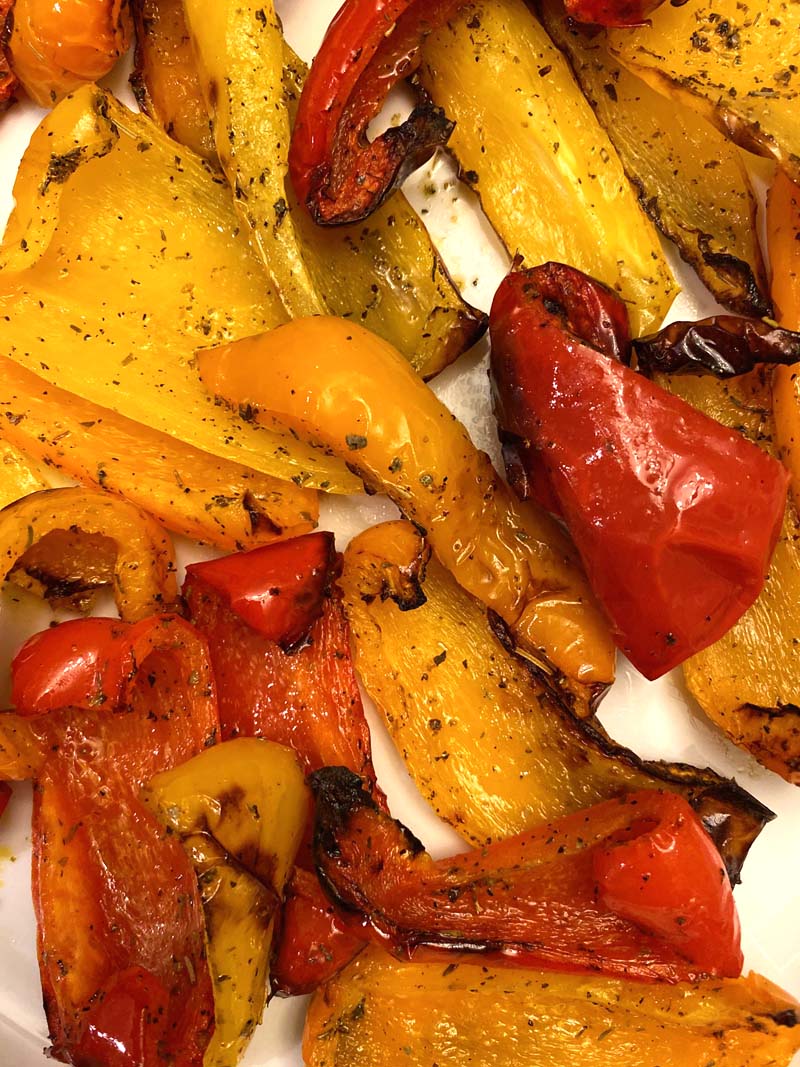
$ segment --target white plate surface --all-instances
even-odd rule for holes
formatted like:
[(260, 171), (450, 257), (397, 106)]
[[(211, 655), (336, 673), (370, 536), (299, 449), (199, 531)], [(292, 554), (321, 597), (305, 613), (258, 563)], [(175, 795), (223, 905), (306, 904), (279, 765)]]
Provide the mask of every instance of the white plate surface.
[[(679, 672), (650, 684), (623, 662), (618, 679), (602, 707), (601, 719), (611, 734), (644, 757), (686, 761), (733, 777), (778, 814), (752, 847), (736, 897), (742, 924), (746, 969), (756, 969), (800, 998), (800, 791), (765, 770), (723, 738), (688, 702)], [(35, 930), (30, 894), (30, 786), (19, 786), (0, 826), (0, 1067), (43, 1067), (47, 1033), (41, 1000), (35, 952)], [(471, 301), (486, 310), (508, 264), (505, 255), (484, 221), (475, 214), (473, 196), (456, 182), (449, 161), (439, 158), (409, 181), (406, 192), (423, 215), (452, 273)], [(464, 845), (434, 814), (412, 784), (368, 700), (377, 774), (388, 795), (393, 814), (408, 824), (437, 857), (460, 850)], [(497, 456), (497, 443), (489, 406), (485, 344), (480, 346), (438, 377), (433, 389), (467, 425), (476, 444)], [(299, 1048), (306, 998), (272, 1002), (243, 1062), (243, 1067), (301, 1067)], [(8, 666), (14, 651), (27, 636), (46, 625), (52, 617), (47, 608), (25, 595), (7, 590), (0, 593), (0, 707), (7, 698)], [(19, 105), (0, 122), (0, 229), (12, 205), (11, 188), (18, 161), (42, 112), (27, 104)], [(288, 39), (304, 59), (311, 59), (339, 0), (278, 0)], [(340, 550), (359, 529), (398, 514), (387, 500), (362, 498), (323, 501), (321, 526), (335, 531)], [(692, 318), (713, 313), (717, 306), (690, 271), (673, 258), (684, 291), (674, 305), (670, 318)], [(182, 564), (210, 554), (186, 541), (177, 547)], [(130, 107), (133, 103), (121, 72), (108, 82)], [(433, 181), (440, 192), (434, 199), (421, 191)]]

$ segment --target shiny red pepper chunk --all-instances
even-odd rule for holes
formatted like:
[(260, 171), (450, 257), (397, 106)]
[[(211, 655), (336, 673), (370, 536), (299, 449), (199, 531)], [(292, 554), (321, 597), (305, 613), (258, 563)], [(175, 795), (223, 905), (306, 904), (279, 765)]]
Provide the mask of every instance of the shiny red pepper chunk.
[(344, 918), (402, 957), (482, 962), (487, 955), (512, 965), (614, 974), (643, 980), (690, 981), (704, 974), (734, 977), (742, 971), (738, 918), (723, 861), (689, 804), (677, 794), (643, 790), (594, 806), (488, 846), (435, 862), (402, 825), (379, 810), (354, 776), (341, 768), (326, 768), (311, 777), (316, 796), (315, 853), (320, 880)]
[(289, 649), (307, 635), (322, 610), (324, 598), (329, 585), (335, 554), (333, 534), (318, 532), (187, 567), (187, 585), (196, 597), (198, 589), (212, 592), (256, 632), (285, 649)]
[(558, 273), (573, 269), (552, 265), (508, 275), (496, 294), (491, 313), (492, 369), (499, 426), (535, 453), (535, 474), (555, 496), (593, 587), (611, 621), (616, 643), (647, 678), (656, 678), (721, 637), (752, 604), (762, 589), (784, 512), (788, 476), (781, 465), (734, 430), (727, 429), (618, 362), (588, 334), (565, 286), (563, 305), (557, 298)]
[[(219, 724), (206, 642), (184, 619), (160, 615), (132, 625), (113, 619), (76, 620), (37, 635), (24, 645), (12, 665), (12, 690), (19, 710), (0, 714), (0, 728), (8, 737), (26, 736), (22, 770), (35, 766), (33, 826), (33, 898), (37, 917), (41, 979), (54, 1056), (81, 1067), (201, 1067), (214, 1022), (213, 990), (205, 955), (203, 914), (194, 871), (178, 839), (169, 835), (139, 800), (139, 787), (155, 774), (186, 761), (217, 739)], [(15, 773), (7, 760), (6, 773)]]
[(610, 27), (633, 27), (642, 25), (665, 0), (565, 0), (565, 8), (568, 16), (578, 22)]
[(373, 212), (391, 191), (448, 139), (453, 127), (440, 110), (427, 104), (419, 105), (405, 122), (368, 143), (366, 133), (369, 122), (375, 117), (393, 85), (412, 74), (419, 63), (419, 47), (424, 36), (458, 10), (465, 0), (346, 0), (329, 27), (309, 73), (300, 100), (289, 153), (290, 178), (299, 201), (307, 206), (315, 221), (325, 226), (356, 222)]
[(6, 808), (11, 796), (11, 788), (4, 782), (0, 782), (0, 815), (1, 817)]
[(271, 966), (272, 991), (289, 996), (308, 994), (346, 965), (366, 943), (360, 931), (352, 931), (325, 894), (315, 872), (295, 867), (285, 893), (277, 951)]

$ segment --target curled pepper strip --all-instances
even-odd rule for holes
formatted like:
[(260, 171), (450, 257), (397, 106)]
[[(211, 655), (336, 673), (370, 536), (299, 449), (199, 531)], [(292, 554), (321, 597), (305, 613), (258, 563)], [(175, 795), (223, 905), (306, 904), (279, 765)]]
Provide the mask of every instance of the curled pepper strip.
[(453, 127), (441, 110), (426, 103), (416, 107), (404, 124), (391, 128), (370, 143), (366, 136), (367, 128), (396, 82), (411, 75), (419, 64), (419, 50), (424, 37), (458, 10), (463, 0), (347, 0), (330, 25), (312, 65), (300, 99), (289, 155), (289, 173), (298, 200), (306, 205), (315, 221), (323, 226), (356, 222), (371, 214), (411, 171), (424, 163), (438, 146), (446, 144)]
[[(4, 778), (34, 777), (33, 853), (33, 894), (38, 926), (40, 972), (54, 1055), (72, 1063), (102, 1063), (108, 1067), (203, 1066), (203, 1053), (213, 1029), (213, 993), (204, 954), (202, 908), (192, 867), (176, 839), (167, 836), (139, 800), (138, 789), (156, 773), (172, 769), (215, 742), (219, 727), (208, 653), (204, 641), (186, 621), (174, 616), (156, 616), (132, 625), (109, 619), (75, 620), (35, 636), (20, 651), (12, 668), (12, 688), (19, 710), (0, 714), (0, 764)], [(20, 763), (11, 760), (15, 743)]]
[(780, 464), (737, 432), (724, 427), (623, 365), (588, 338), (567, 286), (562, 286), (563, 304), (554, 298), (553, 278), (572, 269), (553, 264), (509, 275), (498, 289), (491, 312), (492, 368), (499, 425), (535, 451), (537, 464), (558, 502), (595, 592), (612, 622), (614, 640), (646, 678), (657, 678), (724, 634), (759, 596), (778, 536), (785, 505), (787, 476)]
[(171, 609), (177, 597), (173, 546), (167, 533), (149, 516), (130, 503), (100, 490), (71, 487), (34, 492), (0, 510), (0, 570), (3, 578), (11, 576), (44, 595), (59, 598), (81, 597), (101, 585), (111, 585), (120, 616), (126, 621), (136, 621), (157, 612)]
[(331, 899), (376, 941), (407, 957), (433, 952), (481, 962), (487, 952), (515, 965), (603, 973), (645, 980), (690, 981), (703, 974), (734, 977), (742, 971), (739, 928), (731, 887), (718, 852), (689, 805), (676, 794), (648, 790), (625, 795), (477, 850), (434, 862), (404, 826), (379, 811), (356, 777), (342, 768), (325, 768), (310, 778), (317, 800), (314, 846), (318, 874)]

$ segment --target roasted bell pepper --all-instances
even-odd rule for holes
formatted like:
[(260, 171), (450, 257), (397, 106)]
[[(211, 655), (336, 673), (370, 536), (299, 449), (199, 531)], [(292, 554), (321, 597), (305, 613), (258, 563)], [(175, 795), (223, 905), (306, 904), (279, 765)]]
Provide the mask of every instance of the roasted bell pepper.
[(310, 778), (317, 801), (314, 844), (318, 875), (332, 900), (379, 943), (390, 946), (401, 958), (430, 953), (481, 962), (487, 953), (517, 965), (619, 975), (632, 978), (686, 982), (702, 974), (735, 977), (742, 967), (738, 922), (731, 887), (720, 856), (689, 804), (676, 794), (654, 791), (630, 793), (474, 851), (434, 862), (410, 831), (378, 809), (355, 775), (343, 768), (325, 768)]
[(7, 783), (3, 781), (0, 781), (0, 815), (1, 817), (7, 806), (11, 796), (11, 790)]
[[(285, 480), (281, 480), (234, 461), (218, 457), (55, 386), (4, 355), (0, 357), (0, 447), (7, 441), (68, 477), (119, 494), (147, 512), (173, 532), (232, 551), (311, 530), (318, 519), (317, 494)], [(28, 491), (45, 486), (33, 484)]]
[[(782, 171), (778, 171), (769, 192), (767, 202), (767, 233), (769, 253), (772, 270), (771, 291), (777, 319), (781, 325), (791, 330), (800, 331), (800, 187)], [(776, 367), (773, 378), (773, 412), (775, 421), (776, 441), (780, 456), (791, 475), (791, 488), (796, 509), (800, 510), (800, 354), (794, 367)]]
[(660, 6), (663, 0), (565, 0), (566, 15), (577, 22), (610, 27), (631, 27), (645, 24), (649, 15)]
[[(643, 760), (608, 737), (595, 721), (575, 718), (549, 690), (545, 680), (507, 646), (502, 631), (488, 625), (485, 608), (459, 586), (450, 574), (427, 554), (424, 539), (409, 523), (397, 521), (370, 527), (349, 542), (339, 583), (351, 630), (354, 662), (363, 686), (375, 704), (410, 776), (433, 809), (466, 841), (477, 848), (629, 791), (664, 788), (682, 795), (698, 814), (723, 858), (734, 885), (751, 845), (774, 814), (735, 782), (686, 764)], [(762, 639), (757, 647), (764, 663), (773, 655), (774, 641)], [(770, 672), (755, 668), (761, 680)], [(784, 604), (796, 601), (779, 593)]]
[(448, 139), (453, 127), (441, 110), (426, 103), (417, 106), (406, 121), (368, 142), (367, 128), (395, 84), (413, 73), (419, 62), (419, 48), (424, 37), (458, 10), (466, 0), (346, 0), (330, 25), (312, 65), (301, 96), (289, 153), (289, 172), (296, 195), (319, 225), (332, 225), (355, 222), (366, 217), (380, 205), (386, 196)]
[(346, 965), (365, 943), (360, 931), (354, 932), (340, 915), (323, 890), (316, 873), (296, 866), (288, 882), (281, 914), (281, 930), (271, 972), (273, 990), (278, 994), (290, 996), (308, 994)]
[(260, 737), (294, 748), (307, 772), (334, 762), (365, 775), (374, 783), (369, 734), (349, 653), (349, 631), (338, 599), (328, 591), (335, 563), (332, 534), (322, 532), (188, 567), (183, 592), (192, 621), (208, 640), (218, 688), (223, 738)]
[(441, 1067), (577, 1067), (644, 1067), (788, 1067), (800, 1045), (800, 1006), (794, 998), (758, 975), (732, 980), (711, 980), (691, 985), (649, 985), (613, 978), (494, 967), (489, 961), (482, 967), (400, 962), (371, 947), (315, 996), (309, 1008), (303, 1042), (303, 1062), (309, 1067), (437, 1064)]
[(32, 100), (41, 107), (52, 107), (54, 103), (84, 83), (98, 81), (111, 71), (116, 62), (127, 50), (131, 40), (132, 26), (128, 6), (123, 0), (63, 0), (55, 4), (47, 0), (14, 0), (7, 49), (13, 71)]
[(22, 452), (7, 440), (0, 440), (0, 509), (28, 494), (47, 488), (48, 484), (32, 458)]
[(300, 843), (308, 813), (310, 797), (295, 756), (289, 749), (264, 741), (242, 738), (209, 748), (182, 765), (155, 776), (142, 793), (146, 804), (171, 831), (179, 836), (197, 874), (205, 913), (208, 959), (213, 983), (216, 1025), (202, 1067), (229, 1067), (239, 1061), (262, 1015), (266, 1001), (274, 926), (287, 876)]
[(633, 346), (638, 369), (648, 374), (659, 372), (668, 374), (693, 373), (710, 373), (718, 377), (736, 376), (751, 371), (758, 363), (791, 364), (800, 361), (800, 334), (757, 318), (722, 315), (695, 322), (674, 322), (657, 333), (634, 341)]
[(560, 279), (572, 269), (551, 264), (507, 276), (497, 292), (491, 312), (492, 368), (499, 425), (537, 450), (596, 594), (611, 619), (615, 641), (646, 678), (658, 677), (725, 633), (759, 595), (778, 536), (785, 503), (787, 476), (779, 464), (737, 432), (724, 428), (612, 358), (585, 338), (569, 290)]
[(120, 616), (128, 622), (173, 609), (177, 595), (173, 546), (168, 535), (151, 517), (128, 502), (100, 490), (70, 487), (36, 492), (0, 509), (0, 578), (11, 577), (46, 596), (58, 598), (84, 595), (98, 585), (111, 585)]
[[(38, 924), (40, 971), (54, 1056), (79, 1065), (201, 1067), (214, 1020), (212, 984), (204, 954), (202, 910), (194, 873), (177, 839), (168, 836), (139, 800), (138, 788), (155, 774), (180, 764), (217, 740), (218, 720), (208, 653), (204, 641), (188, 623), (174, 616), (159, 616), (131, 625), (108, 619), (79, 620), (39, 634), (25, 645), (14, 663), (13, 680), (19, 711), (0, 714), (0, 733), (27, 738), (19, 767), (3, 759), (4, 777), (35, 773), (33, 837), (33, 895)], [(97, 665), (105, 677), (118, 679), (103, 699), (94, 682)], [(71, 685), (61, 686), (76, 655), (81, 659)]]
[[(199, 369), (209, 391), (238, 406), (248, 405), (257, 418), (273, 420), (342, 457), (371, 490), (385, 492), (416, 525), (426, 530), (432, 550), (462, 586), (503, 617), (520, 646), (547, 671), (554, 685), (583, 715), (614, 677), (614, 650), (602, 611), (596, 603), (570, 543), (554, 520), (528, 505), (520, 507), (485, 455), (476, 449), (464, 428), (391, 346), (359, 326), (340, 319), (319, 317), (295, 321), (264, 335), (198, 354)], [(312, 389), (309, 383), (325, 381), (325, 389)]]

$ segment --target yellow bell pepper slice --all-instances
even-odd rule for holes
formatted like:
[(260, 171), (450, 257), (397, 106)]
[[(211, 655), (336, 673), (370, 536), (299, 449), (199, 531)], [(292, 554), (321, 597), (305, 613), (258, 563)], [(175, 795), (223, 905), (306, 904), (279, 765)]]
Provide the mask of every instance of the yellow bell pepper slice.
[(133, 114), (102, 90), (88, 85), (63, 101), (41, 123), (24, 155), (14, 188), (16, 203), (0, 253), (0, 309), (5, 355), (60, 387), (210, 453), (303, 486), (350, 492), (359, 485), (340, 463), (315, 453), (302, 443), (249, 423), (245, 415), (217, 407), (203, 392), (192, 364), (196, 348), (252, 334), (285, 321), (286, 314), (257, 257), (251, 250), (226, 190), (203, 162), (181, 149), (145, 116)]
[(154, 777), (142, 793), (145, 802), (169, 830), (180, 835), (197, 872), (205, 913), (208, 956), (214, 989), (215, 1031), (204, 1059), (204, 1067), (235, 1067), (261, 1017), (265, 1005), (273, 928), (286, 877), (293, 863), (309, 814), (309, 793), (295, 754), (285, 747), (260, 739), (240, 738), (212, 747), (180, 766)]
[[(315, 528), (319, 510), (317, 494), (226, 459), (216, 457), (50, 384), (7, 357), (0, 356), (0, 448), (12, 449), (14, 445), (69, 478), (117, 493), (156, 517), (167, 529), (229, 551), (241, 550), (285, 536), (296, 536)], [(20, 495), (46, 485), (31, 483), (32, 474)]]
[(640, 1067), (645, 1064), (666, 1067), (787, 1067), (800, 1042), (800, 1003), (761, 976), (673, 985), (642, 983), (603, 977), (481, 965), (414, 964), (397, 961), (377, 948), (369, 948), (316, 994), (308, 1012), (303, 1042), (305, 1067), (361, 1067), (436, 1064), (440, 1067), (575, 1067)]

